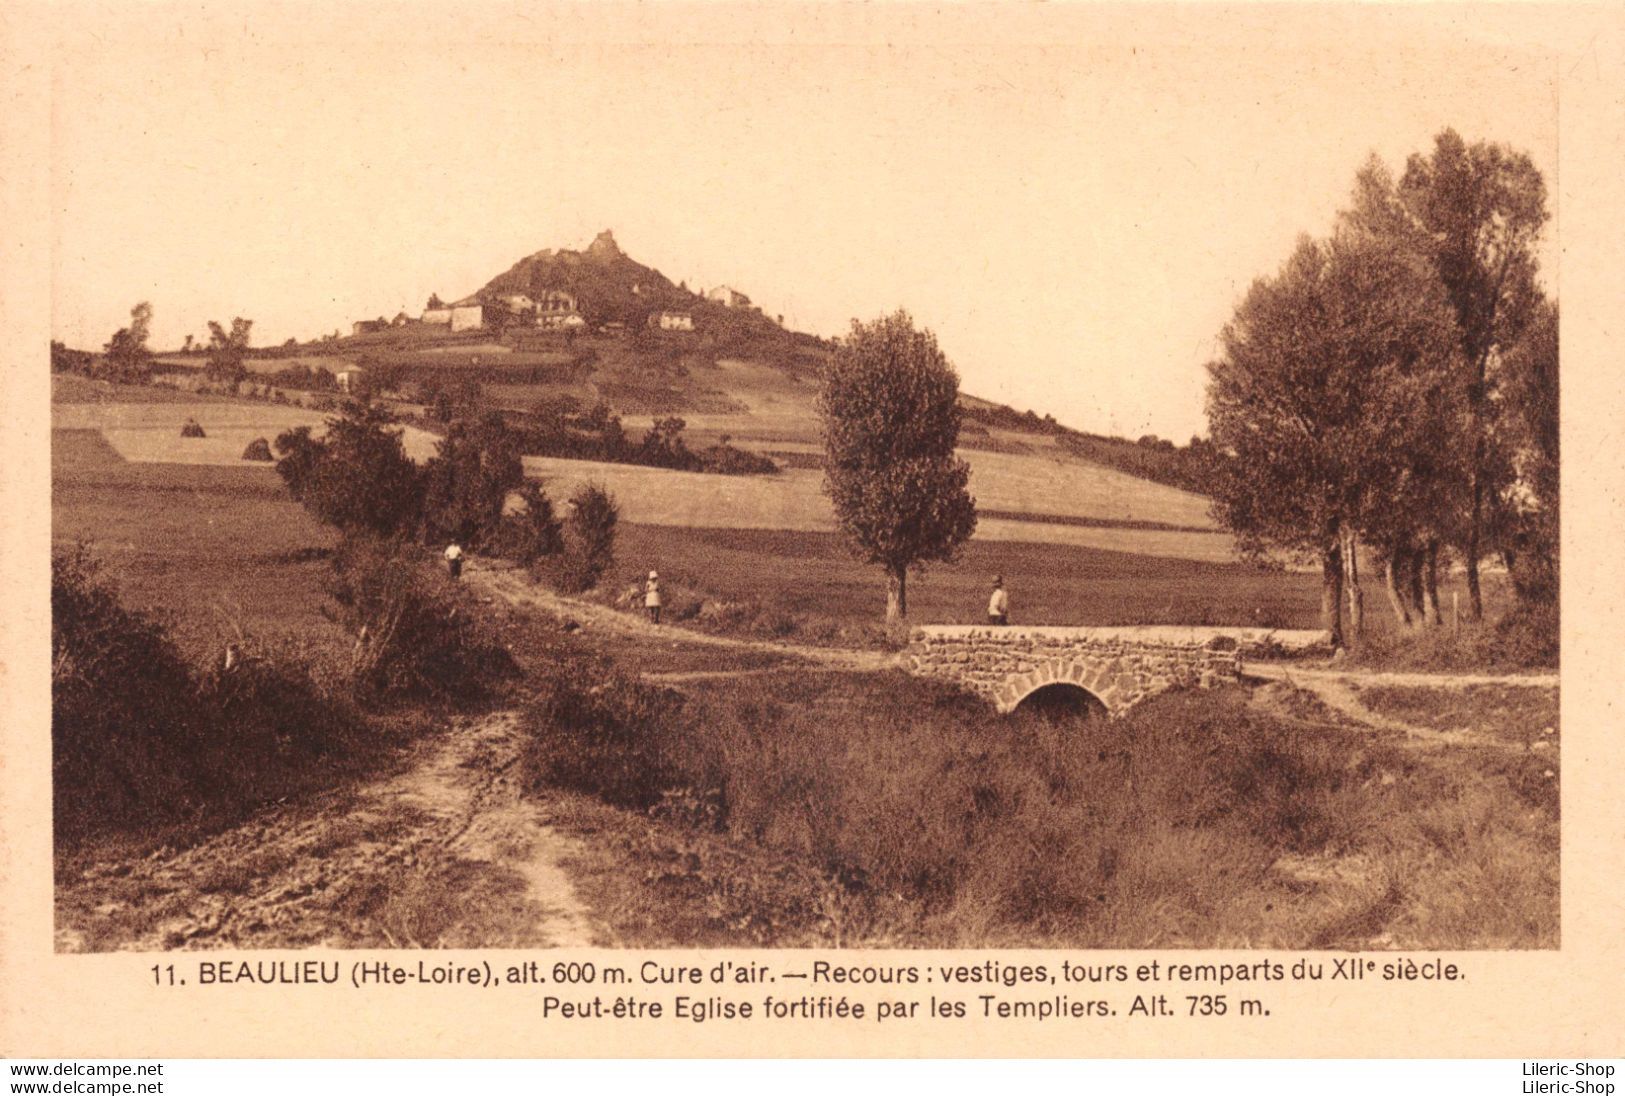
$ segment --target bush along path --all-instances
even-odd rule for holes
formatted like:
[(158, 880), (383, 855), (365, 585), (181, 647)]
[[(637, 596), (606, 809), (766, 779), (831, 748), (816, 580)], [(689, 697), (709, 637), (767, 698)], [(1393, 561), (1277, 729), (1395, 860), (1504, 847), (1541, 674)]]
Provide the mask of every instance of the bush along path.
[(458, 719), (446, 733), (423, 741), (391, 775), (294, 805), (278, 807), (183, 850), (165, 848), (136, 859), (80, 857), (58, 867), (57, 951), (151, 950), (181, 948), (412, 947), (564, 947), (613, 944), (578, 898), (562, 865), (580, 850), (548, 824), (548, 801), (521, 795), (515, 763), (520, 744), (513, 712)]

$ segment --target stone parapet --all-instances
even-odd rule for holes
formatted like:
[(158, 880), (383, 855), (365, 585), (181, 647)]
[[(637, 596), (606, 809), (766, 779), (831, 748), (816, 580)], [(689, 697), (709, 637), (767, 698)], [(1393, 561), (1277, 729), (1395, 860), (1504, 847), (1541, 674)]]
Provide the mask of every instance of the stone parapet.
[(904, 664), (915, 674), (953, 681), (987, 696), (1000, 712), (1008, 712), (1037, 689), (1056, 684), (1075, 686), (1092, 694), (1115, 716), (1150, 696), (1173, 688), (1202, 687), (1238, 680), (1241, 658), (1308, 652), (1326, 647), (1327, 638), (1324, 632), (1236, 628), (1165, 626), (1094, 627), (935, 625), (915, 628)]

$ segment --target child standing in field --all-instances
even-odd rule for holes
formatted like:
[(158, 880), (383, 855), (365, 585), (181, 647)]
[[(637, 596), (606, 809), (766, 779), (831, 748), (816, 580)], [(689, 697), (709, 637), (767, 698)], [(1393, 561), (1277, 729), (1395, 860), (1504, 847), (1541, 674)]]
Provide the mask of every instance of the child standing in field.
[(645, 586), (645, 605), (651, 623), (658, 625), (660, 621), (661, 605), (658, 572), (650, 570)]
[(1003, 626), (1008, 624), (1008, 595), (1003, 586), (1002, 576), (996, 576), (993, 582), (993, 589), (987, 609), (989, 626)]
[(462, 567), (462, 550), (458, 544), (453, 542), (445, 549), (444, 556), (446, 560), (450, 577), (454, 580), (459, 579)]

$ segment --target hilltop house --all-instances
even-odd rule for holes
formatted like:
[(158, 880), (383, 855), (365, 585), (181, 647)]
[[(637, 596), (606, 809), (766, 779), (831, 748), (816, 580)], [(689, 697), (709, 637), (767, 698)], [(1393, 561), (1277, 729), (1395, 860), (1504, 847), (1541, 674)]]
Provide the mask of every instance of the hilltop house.
[(354, 322), (352, 326), (352, 336), (359, 336), (380, 331), (386, 329), (390, 324), (382, 316), (374, 320), (363, 320)]
[(404, 310), (397, 313), (391, 322), (391, 326), (398, 327), (405, 326), (412, 322), (411, 318)]
[(726, 285), (722, 285), (707, 291), (705, 295), (706, 299), (722, 304), (726, 307), (733, 308), (741, 308), (750, 307), (751, 301), (748, 296)]
[(452, 303), (450, 307), (450, 326), (452, 331), (473, 330), (489, 326), (499, 319), (502, 310), (481, 300), (476, 296), (471, 296)]
[(551, 330), (560, 329), (581, 328), (586, 326), (586, 320), (579, 314), (578, 300), (573, 294), (562, 290), (547, 290), (536, 304), (536, 322), (539, 327)]
[(658, 326), (661, 330), (676, 331), (694, 331), (693, 317), (690, 313), (673, 311), (662, 311), (651, 315), (650, 320), (651, 326)]

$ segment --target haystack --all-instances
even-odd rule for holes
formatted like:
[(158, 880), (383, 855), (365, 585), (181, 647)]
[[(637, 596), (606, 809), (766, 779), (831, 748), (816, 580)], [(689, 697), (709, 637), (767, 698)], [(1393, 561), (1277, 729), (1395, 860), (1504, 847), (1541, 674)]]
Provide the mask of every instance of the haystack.
[(206, 436), (204, 431), (200, 424), (194, 419), (188, 418), (181, 428), (181, 436), (187, 438), (203, 438)]
[(242, 455), (242, 460), (270, 462), (274, 459), (267, 438), (261, 437), (253, 440), (245, 449)]

